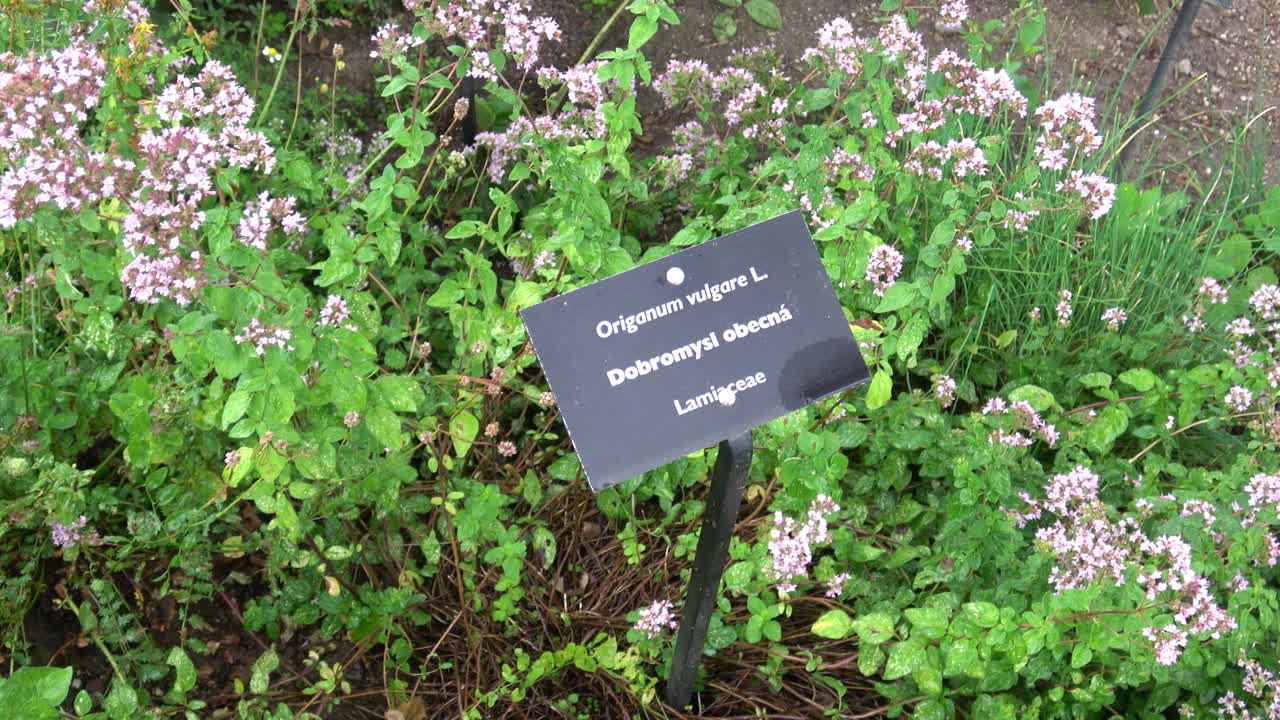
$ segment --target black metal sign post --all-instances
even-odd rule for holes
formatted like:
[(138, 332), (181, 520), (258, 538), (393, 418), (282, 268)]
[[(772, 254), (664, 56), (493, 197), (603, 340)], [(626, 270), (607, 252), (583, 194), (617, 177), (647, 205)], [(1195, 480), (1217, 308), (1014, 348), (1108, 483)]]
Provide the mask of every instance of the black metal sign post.
[(598, 491), (720, 442), (665, 694), (668, 703), (682, 708), (691, 698), (752, 457), (751, 429), (869, 380), (870, 374), (800, 211), (792, 211), (522, 309), (521, 314), (592, 490)]
[(752, 432), (749, 430), (735, 437), (721, 442), (713, 472), (701, 529), (665, 693), (667, 703), (678, 708), (688, 705), (692, 695), (711, 617), (715, 608), (720, 580), (726, 563), (729, 546), (747, 480), (752, 458)]

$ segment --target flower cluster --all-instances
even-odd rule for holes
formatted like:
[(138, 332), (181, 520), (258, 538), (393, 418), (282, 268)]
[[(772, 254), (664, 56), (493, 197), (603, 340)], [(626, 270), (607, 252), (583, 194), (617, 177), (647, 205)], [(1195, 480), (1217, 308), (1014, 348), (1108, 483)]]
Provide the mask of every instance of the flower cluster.
[(1068, 93), (1048, 102), (1038, 108), (1035, 114), (1041, 125), (1042, 133), (1036, 140), (1035, 153), (1042, 169), (1061, 170), (1071, 163), (1070, 155), (1076, 153), (1087, 155), (1093, 153), (1101, 144), (1101, 136), (1094, 125), (1095, 109), (1095, 99), (1076, 93)]
[(559, 40), (561, 36), (559, 25), (554, 19), (544, 16), (533, 16), (529, 0), (463, 0), (449, 3), (433, 3), (413, 2), (412, 11), (425, 10), (428, 4), (433, 10), (432, 15), (423, 19), (428, 28), (442, 37), (460, 38), (472, 61), (470, 75), (496, 81), (496, 71), (484, 48), (499, 46), (516, 60), (517, 67), (527, 71), (538, 64), (544, 43)]
[(658, 600), (646, 607), (639, 610), (639, 616), (633, 628), (651, 639), (655, 639), (667, 630), (674, 630), (678, 625), (675, 615), (673, 604), (667, 600)]
[(576, 106), (589, 108), (601, 105), (606, 99), (606, 86), (599, 80), (598, 71), (603, 65), (604, 61), (593, 61), (561, 71), (553, 67), (543, 67), (538, 70), (538, 77), (547, 84), (561, 83), (564, 87), (570, 103)]
[(950, 140), (945, 145), (931, 139), (918, 145), (910, 151), (902, 166), (905, 171), (914, 175), (939, 180), (943, 178), (943, 165), (952, 161), (952, 171), (956, 178), (963, 178), (970, 175), (983, 176), (987, 174), (987, 162), (983, 153), (972, 138), (965, 138), (960, 140)]
[(1192, 332), (1198, 332), (1205, 328), (1203, 317), (1207, 305), (1227, 303), (1229, 298), (1227, 290), (1215, 279), (1210, 277), (1204, 277), (1197, 291), (1190, 314), (1182, 317), (1183, 324)]
[(1073, 295), (1072, 291), (1064, 289), (1059, 292), (1059, 301), (1055, 308), (1055, 312), (1057, 316), (1057, 322), (1059, 326), (1065, 327), (1070, 325), (1073, 309), (1071, 302)]
[[(1280, 286), (1265, 284), (1258, 287), (1251, 295), (1249, 299), (1249, 304), (1262, 320), (1269, 322), (1280, 320)], [(1275, 328), (1271, 328), (1270, 332), (1275, 332)]]
[(1059, 182), (1057, 186), (1058, 190), (1076, 195), (1080, 200), (1086, 213), (1093, 219), (1099, 219), (1109, 212), (1115, 199), (1116, 185), (1103, 176), (1096, 174), (1085, 174), (1077, 170), (1072, 172), (1067, 178)]
[(544, 142), (561, 141), (572, 144), (605, 139), (608, 134), (608, 125), (602, 106), (619, 88), (616, 79), (603, 84), (598, 78), (599, 63), (589, 63), (562, 71), (550, 68), (540, 70), (539, 74), (545, 84), (562, 83), (571, 99), (571, 106), (557, 113), (540, 115), (531, 119), (525, 116), (518, 117), (504, 131), (479, 133), (476, 138), (476, 145), (489, 149), (488, 172), (495, 183), (503, 178), (507, 169), (517, 157), (523, 154), (533, 167), (541, 167), (541, 160), (536, 154), (539, 143), (531, 142), (536, 138)]
[(1128, 316), (1124, 309), (1117, 307), (1111, 307), (1103, 312), (1101, 318), (1111, 332), (1117, 332), (1127, 322)]
[(837, 598), (843, 595), (846, 585), (851, 578), (850, 574), (846, 572), (842, 572), (830, 578), (827, 582), (827, 589), (824, 593), (826, 597), (833, 598)]
[(1224, 400), (1224, 404), (1235, 413), (1242, 413), (1248, 410), (1253, 403), (1254, 398), (1252, 392), (1243, 386), (1238, 385), (1234, 385), (1229, 390)]
[(948, 408), (954, 403), (957, 386), (955, 380), (949, 375), (941, 374), (934, 377), (933, 386), (935, 397), (943, 408)]
[[(1247, 484), (1245, 489), (1248, 496), (1248, 511), (1242, 519), (1242, 526), (1249, 527), (1256, 523), (1258, 514), (1267, 508), (1280, 509), (1280, 475), (1260, 473), (1254, 475)], [(1275, 540), (1270, 540), (1273, 545)]]
[(850, 152), (840, 147), (836, 147), (829, 158), (824, 162), (823, 166), (828, 182), (837, 180), (846, 173), (855, 179), (867, 182), (873, 181), (875, 174), (874, 168), (861, 157), (858, 153)]
[(1009, 111), (1021, 118), (1026, 116), (1027, 100), (1017, 89), (1012, 77), (1003, 69), (982, 69), (971, 61), (950, 50), (943, 50), (932, 61), (930, 70), (941, 75), (954, 91), (945, 97), (945, 107), (950, 112), (987, 118), (992, 117), (1003, 111)]
[(285, 326), (264, 324), (254, 317), (241, 333), (235, 336), (234, 341), (239, 344), (252, 344), (258, 357), (262, 357), (267, 347), (275, 347), (282, 350), (293, 351), (293, 347), (290, 343), (292, 332)]
[(52, 541), (55, 546), (62, 548), (70, 547), (79, 543), (82, 537), (82, 531), (88, 522), (84, 515), (80, 515), (77, 519), (70, 523), (65, 525), (56, 521), (49, 521), (48, 524), (50, 528)]
[(351, 315), (349, 308), (344, 298), (338, 295), (329, 295), (319, 314), (319, 327), (340, 327), (353, 331), (357, 329), (353, 324), (347, 322)]
[(887, 290), (894, 285), (903, 265), (903, 255), (891, 246), (882, 244), (873, 249), (869, 257), (864, 279), (874, 285), (874, 294), (882, 297)]
[(1256, 660), (1247, 658), (1242, 650), (1236, 664), (1244, 673), (1241, 686), (1246, 697), (1257, 703), (1259, 710), (1255, 713), (1249, 709), (1249, 702), (1243, 697), (1239, 698), (1230, 690), (1218, 699), (1218, 716), (1232, 720), (1256, 720), (1280, 718), (1280, 682), (1275, 673), (1265, 668)]
[[(1163, 535), (1150, 539), (1132, 516), (1113, 520), (1099, 497), (1100, 476), (1084, 466), (1053, 476), (1045, 487), (1045, 498), (1039, 501), (1022, 492), (1023, 509), (1008, 512), (1018, 527), (1051, 514), (1053, 523), (1035, 531), (1037, 544), (1056, 559), (1049, 578), (1057, 591), (1085, 588), (1103, 580), (1123, 586), (1129, 569), (1135, 568), (1134, 582), (1142, 588), (1148, 600), (1156, 600), (1171, 613), (1171, 620), (1144, 628), (1143, 635), (1152, 645), (1158, 663), (1170, 666), (1178, 660), (1193, 634), (1216, 638), (1235, 629), (1236, 621), (1222, 608), (1212, 594), (1209, 582), (1192, 568), (1192, 547), (1179, 536)], [(1182, 515), (1203, 514), (1209, 527), (1215, 519), (1212, 506), (1198, 500), (1183, 504)], [(1232, 583), (1236, 588), (1248, 582), (1242, 578)]]
[[(275, 164), (274, 150), (262, 134), (249, 128), (255, 104), (228, 66), (212, 60), (194, 77), (180, 76), (159, 94), (154, 111), (163, 124), (160, 128), (143, 130), (138, 137), (139, 172), (124, 200), (129, 210), (123, 222), (125, 248), (134, 256), (122, 272), (122, 280), (134, 299), (153, 304), (167, 297), (181, 304), (190, 303), (207, 281), (204, 273), (205, 261), (195, 237), (206, 219), (199, 205), (214, 194), (213, 178), (222, 166), (271, 172)], [(241, 238), (265, 250), (265, 235), (257, 236), (254, 222), (242, 223)], [(301, 230), (301, 218), (292, 213), (291, 200), (280, 218), (287, 230)]]
[(969, 16), (969, 9), (967, 0), (942, 0), (939, 12), (941, 22), (950, 26), (955, 26), (964, 22)]
[(861, 71), (862, 64), (861, 55), (871, 49), (870, 42), (856, 34), (853, 24), (847, 18), (837, 17), (826, 23), (818, 32), (818, 41), (815, 47), (807, 49), (804, 53), (802, 59), (808, 62), (834, 70), (839, 70), (855, 78)]
[(689, 178), (695, 166), (695, 162), (700, 159), (705, 151), (712, 144), (702, 124), (696, 121), (689, 121), (675, 128), (672, 132), (672, 152), (656, 158), (655, 165), (666, 187), (673, 187)]
[(107, 66), (97, 46), (77, 38), (68, 47), (52, 51), (48, 55), (0, 53), (0, 164), (6, 168), (0, 176), (0, 227), (11, 227), (20, 221), (30, 219), (36, 210), (51, 203), (61, 210), (75, 212), (113, 195), (134, 166), (116, 153), (90, 152), (80, 133), (80, 125), (88, 119), (88, 112), (98, 105)]
[(263, 191), (256, 200), (246, 204), (242, 217), (236, 229), (236, 234), (239, 240), (246, 245), (266, 252), (268, 235), (274, 227), (279, 226), (286, 235), (298, 235), (305, 229), (306, 221), (300, 214), (295, 211), (296, 199), (292, 197), (278, 198), (271, 198), (268, 192)]
[(545, 269), (553, 269), (557, 262), (556, 254), (549, 250), (542, 250), (531, 259), (515, 258), (511, 261), (513, 270), (523, 278), (528, 279), (532, 277), (538, 272)]
[(1012, 427), (1000, 427), (990, 433), (988, 440), (990, 444), (1002, 444), (1012, 447), (1029, 447), (1033, 442), (1032, 435), (1036, 435), (1052, 448), (1061, 436), (1055, 425), (1046, 422), (1036, 410), (1026, 401), (1017, 401), (1010, 403), (999, 397), (993, 397), (983, 406), (981, 413), (986, 416), (1013, 418)]
[(384, 59), (388, 61), (394, 58), (405, 54), (411, 49), (422, 45), (425, 40), (410, 33), (405, 33), (396, 22), (390, 22), (379, 27), (371, 38), (372, 49), (369, 55), (371, 59)]
[(773, 526), (770, 532), (768, 547), (770, 554), (770, 563), (764, 570), (765, 575), (778, 583), (778, 590), (783, 593), (794, 592), (796, 578), (806, 575), (812, 561), (814, 546), (831, 541), (826, 517), (839, 511), (839, 506), (827, 495), (818, 495), (811, 503), (804, 523), (800, 523), (779, 511), (775, 513)]

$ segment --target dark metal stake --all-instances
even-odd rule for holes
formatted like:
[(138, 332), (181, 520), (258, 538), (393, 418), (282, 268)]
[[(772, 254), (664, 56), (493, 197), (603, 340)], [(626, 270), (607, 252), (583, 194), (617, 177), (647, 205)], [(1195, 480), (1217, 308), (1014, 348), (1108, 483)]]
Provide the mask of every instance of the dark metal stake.
[(679, 627), (665, 697), (669, 705), (680, 708), (688, 704), (692, 695), (711, 617), (716, 605), (719, 583), (726, 563), (729, 546), (748, 475), (752, 457), (752, 434), (750, 430), (721, 442), (713, 472), (681, 623)]
[[(1167, 83), (1169, 74), (1181, 54), (1182, 47), (1189, 36), (1194, 22), (1202, 4), (1202, 0), (1183, 0), (1172, 30), (1151, 79), (1147, 90), (1140, 102), (1131, 130), (1137, 130), (1153, 110)], [(1132, 139), (1123, 147), (1117, 161), (1116, 178), (1122, 177), (1136, 143), (1136, 139)], [(1229, 0), (1224, 7), (1230, 8)], [(1218, 1), (1212, 4), (1223, 6)]]

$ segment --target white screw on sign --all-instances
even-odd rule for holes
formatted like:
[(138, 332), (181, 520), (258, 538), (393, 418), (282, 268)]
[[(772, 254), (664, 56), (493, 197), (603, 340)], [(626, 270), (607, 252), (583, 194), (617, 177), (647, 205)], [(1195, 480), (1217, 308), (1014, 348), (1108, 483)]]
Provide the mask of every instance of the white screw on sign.
[(736, 393), (732, 390), (726, 387), (720, 389), (717, 395), (717, 398), (721, 405), (728, 407), (733, 405), (736, 401)]
[(666, 272), (665, 278), (670, 285), (677, 286), (682, 284), (685, 279), (685, 273), (680, 267), (671, 267)]

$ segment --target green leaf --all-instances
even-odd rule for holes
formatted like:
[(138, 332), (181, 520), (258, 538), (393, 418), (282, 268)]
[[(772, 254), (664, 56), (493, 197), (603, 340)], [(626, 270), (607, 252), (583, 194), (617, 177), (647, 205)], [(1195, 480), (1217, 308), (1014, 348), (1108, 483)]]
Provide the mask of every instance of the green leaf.
[(1110, 451), (1114, 443), (1125, 431), (1128, 427), (1129, 414), (1126, 409), (1113, 405), (1109, 405), (1101, 410), (1092, 423), (1085, 429), (1084, 438), (1086, 445), (1096, 453), (1104, 454)]
[(1073, 649), (1071, 656), (1071, 668), (1078, 669), (1085, 667), (1092, 659), (1094, 653), (1087, 643), (1080, 642), (1076, 644)]
[(862, 644), (877, 645), (886, 641), (894, 635), (894, 621), (888, 614), (881, 612), (874, 612), (859, 617), (852, 623), (852, 628)]
[(802, 98), (802, 108), (807, 113), (817, 112), (828, 107), (834, 102), (835, 94), (831, 88), (826, 87), (807, 89)]
[(576, 453), (569, 453), (561, 456), (547, 468), (547, 474), (554, 479), (567, 482), (576, 478), (580, 468), (580, 463)]
[(376, 244), (388, 264), (394, 265), (398, 258), (402, 248), (402, 240), (399, 228), (395, 225), (387, 224), (376, 235)]
[(297, 542), (300, 534), (300, 522), (292, 503), (283, 493), (278, 493), (275, 499), (274, 510), (276, 518), (272, 525), (282, 527), (287, 538), (292, 542)]
[(79, 715), (84, 716), (91, 712), (93, 707), (93, 700), (86, 690), (80, 690), (77, 694), (73, 704), (75, 712)]
[(746, 587), (753, 575), (754, 567), (753, 563), (745, 561), (741, 561), (729, 566), (724, 573), (724, 580), (726, 588), (733, 590), (740, 590)]
[(936, 225), (930, 233), (929, 244), (933, 245), (950, 246), (955, 236), (955, 226), (949, 217)]
[(95, 233), (100, 230), (101, 224), (97, 208), (87, 203), (82, 209), (79, 216), (79, 222), (82, 228), (91, 233)]
[(515, 284), (507, 299), (507, 307), (512, 310), (517, 311), (534, 305), (541, 301), (543, 294), (543, 286), (539, 283), (526, 281), (522, 279), (517, 279)]
[(1142, 368), (1134, 368), (1126, 371), (1120, 374), (1118, 379), (1128, 385), (1140, 392), (1146, 392), (1152, 389), (1155, 385), (1158, 378), (1152, 371)]
[(949, 706), (941, 700), (935, 698), (931, 698), (921, 702), (914, 707), (911, 717), (912, 720), (946, 720), (949, 716), (948, 710)]
[(766, 28), (777, 30), (782, 28), (783, 24), (782, 18), (779, 10), (772, 0), (746, 0), (745, 7), (748, 15), (758, 24)]
[(0, 679), (0, 717), (39, 720), (55, 720), (59, 715), (56, 709), (65, 700), (72, 681), (72, 668), (27, 667), (18, 669), (7, 679)]
[(1081, 385), (1088, 388), (1106, 388), (1110, 387), (1112, 379), (1110, 375), (1104, 372), (1096, 371), (1081, 375), (1078, 381)]
[(877, 370), (872, 379), (866, 397), (867, 408), (873, 410), (883, 407), (891, 399), (892, 387), (892, 378), (890, 373), (884, 370)]
[(987, 602), (972, 602), (964, 604), (961, 608), (962, 614), (968, 619), (978, 626), (984, 628), (990, 628), (995, 626), (999, 621), (999, 609), (993, 603)]
[(425, 395), (417, 381), (410, 377), (394, 375), (386, 375), (375, 380), (374, 387), (388, 406), (397, 411), (410, 413), (416, 412), (419, 403), (425, 401)]
[(950, 618), (950, 613), (946, 608), (936, 607), (928, 608), (910, 608), (904, 611), (906, 618), (920, 635), (931, 640), (936, 640), (944, 637)]
[(977, 641), (965, 638), (950, 638), (943, 643), (944, 663), (944, 676), (949, 677), (967, 675), (980, 678), (985, 674), (983, 666), (980, 661)]
[(456, 456), (461, 459), (467, 454), (479, 430), (479, 421), (473, 414), (467, 411), (462, 411), (452, 419), (449, 425), (449, 430)]
[(251, 692), (259, 695), (265, 693), (269, 687), (270, 675), (278, 668), (280, 663), (275, 648), (271, 646), (254, 663), (251, 669), (251, 675), (249, 687)]
[(858, 651), (858, 666), (859, 672), (868, 677), (878, 672), (886, 657), (884, 649), (879, 645), (860, 645)]
[(67, 271), (63, 268), (58, 268), (55, 274), (55, 289), (60, 298), (68, 300), (79, 300), (85, 296), (79, 289), (75, 287), (72, 280)]
[(826, 612), (814, 622), (811, 630), (814, 634), (827, 639), (840, 640), (848, 637), (853, 627), (852, 619), (843, 609), (833, 609)]
[(736, 21), (731, 12), (722, 12), (713, 19), (712, 26), (713, 34), (718, 42), (723, 42), (735, 37), (737, 31)]
[(651, 39), (657, 31), (658, 25), (656, 18), (652, 18), (645, 15), (640, 15), (635, 18), (630, 28), (628, 43), (628, 49), (633, 51), (638, 49)]
[(450, 308), (457, 304), (463, 297), (464, 293), (462, 289), (454, 278), (450, 277), (445, 279), (435, 293), (427, 300), (427, 304), (432, 307), (441, 308)]
[(1024, 401), (1031, 405), (1037, 412), (1044, 412), (1053, 407), (1056, 403), (1054, 396), (1048, 391), (1036, 385), (1028, 384), (1015, 389), (1009, 395), (1011, 402)]
[(401, 439), (401, 422), (398, 416), (388, 408), (381, 406), (375, 406), (366, 416), (365, 421), (370, 432), (383, 448), (389, 448), (393, 450), (399, 450)]
[(1021, 48), (1024, 54), (1031, 54), (1035, 49), (1037, 41), (1042, 37), (1045, 29), (1045, 17), (1043, 13), (1040, 13), (1035, 16), (1023, 22), (1020, 27), (1018, 35)]
[(1208, 259), (1206, 266), (1210, 274), (1219, 279), (1227, 279), (1244, 270), (1250, 263), (1252, 259), (1252, 242), (1250, 238), (1239, 234), (1234, 234), (1220, 244), (1216, 253)]
[(137, 692), (126, 683), (117, 678), (112, 680), (112, 688), (103, 702), (104, 709), (111, 720), (136, 720), (139, 713)]
[(924, 693), (935, 696), (940, 696), (943, 690), (941, 669), (938, 664), (938, 651), (926, 649), (924, 664), (912, 671), (912, 678)]
[(890, 649), (884, 676), (885, 680), (894, 680), (910, 674), (923, 666), (926, 660), (926, 654), (925, 647), (922, 641), (916, 638), (912, 638), (894, 644)]
[(245, 363), (239, 349), (233, 342), (228, 333), (221, 330), (209, 332), (206, 341), (206, 351), (213, 361), (215, 369), (220, 377), (224, 379), (233, 379), (242, 373)]
[(167, 664), (175, 669), (175, 678), (173, 688), (174, 692), (184, 694), (190, 691), (195, 687), (196, 679), (196, 668), (190, 659), (180, 647), (173, 647), (167, 658)]
[(236, 390), (229, 395), (222, 412), (221, 426), (224, 431), (242, 417), (247, 410), (251, 400), (251, 396), (249, 392), (242, 390)]
[(955, 276), (952, 272), (948, 271), (940, 274), (930, 288), (930, 308), (936, 310), (943, 308), (950, 297), (956, 286)]
[(906, 322), (899, 336), (897, 348), (897, 356), (903, 359), (912, 359), (923, 341), (928, 330), (928, 323), (923, 314), (915, 313)]
[(918, 297), (918, 291), (914, 283), (898, 282), (888, 289), (875, 309), (875, 313), (887, 313), (900, 309), (912, 303)]

